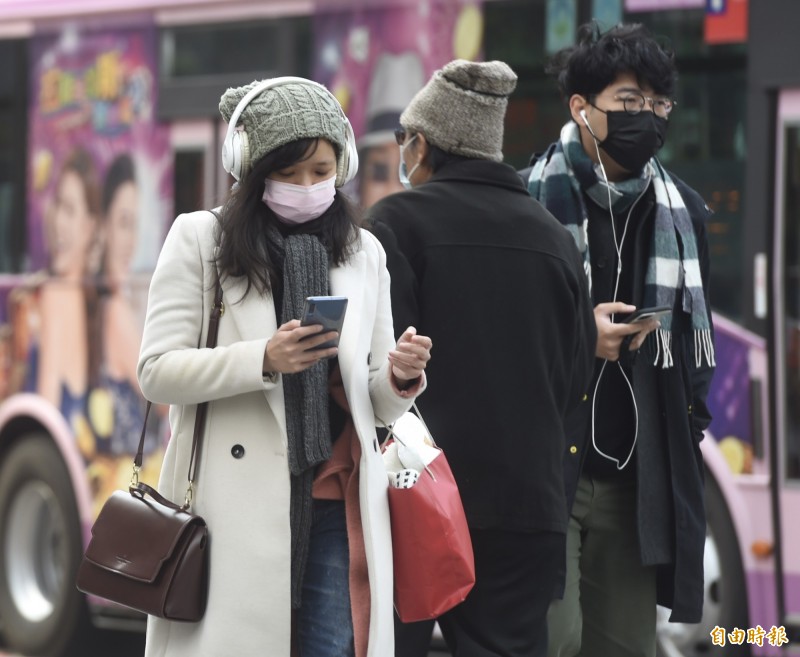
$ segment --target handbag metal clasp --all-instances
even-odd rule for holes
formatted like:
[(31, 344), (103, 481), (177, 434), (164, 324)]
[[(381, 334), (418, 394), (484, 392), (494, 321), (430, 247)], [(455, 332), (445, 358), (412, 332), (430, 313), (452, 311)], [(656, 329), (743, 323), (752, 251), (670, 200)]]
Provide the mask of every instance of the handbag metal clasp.
[(134, 463), (130, 484), (131, 487), (136, 487), (139, 483), (139, 473), (141, 468)]
[(193, 500), (193, 482), (190, 481), (189, 485), (186, 492), (183, 508), (185, 510), (189, 509)]

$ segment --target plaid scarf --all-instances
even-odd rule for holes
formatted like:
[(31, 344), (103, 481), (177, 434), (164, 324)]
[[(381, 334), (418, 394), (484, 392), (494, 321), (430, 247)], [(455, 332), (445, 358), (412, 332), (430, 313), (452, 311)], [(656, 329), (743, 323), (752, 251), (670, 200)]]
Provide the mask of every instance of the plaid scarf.
[[(613, 208), (629, 202), (631, 188), (652, 183), (655, 195), (655, 223), (645, 280), (643, 307), (666, 305), (673, 308), (680, 290), (682, 310), (691, 316), (694, 339), (695, 365), (699, 368), (703, 359), (712, 367), (716, 363), (708, 309), (706, 305), (699, 265), (696, 240), (690, 217), (683, 200), (669, 175), (654, 157), (645, 167), (641, 178), (610, 185)], [(591, 265), (587, 232), (588, 216), (583, 193), (596, 201), (609, 195), (606, 183), (597, 175), (594, 164), (583, 149), (578, 126), (572, 121), (562, 128), (560, 140), (551, 145), (533, 166), (528, 182), (529, 194), (537, 199), (569, 230), (583, 256), (584, 266), (591, 287)], [(661, 319), (661, 328), (656, 331), (656, 364), (660, 361), (663, 368), (672, 367), (672, 314)]]

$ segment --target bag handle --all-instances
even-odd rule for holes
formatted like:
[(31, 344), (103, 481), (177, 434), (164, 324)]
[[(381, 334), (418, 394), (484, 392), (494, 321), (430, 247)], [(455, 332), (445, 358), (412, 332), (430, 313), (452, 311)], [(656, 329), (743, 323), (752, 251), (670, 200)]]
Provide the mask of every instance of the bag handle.
[[(168, 506), (173, 506), (178, 509), (186, 511), (191, 505), (201, 442), (207, 414), (208, 402), (203, 402), (197, 406), (188, 476), (188, 485), (183, 507), (168, 503)], [(142, 495), (146, 492), (162, 503), (166, 503), (165, 498), (161, 497), (154, 489), (140, 482), (138, 477), (143, 461), (143, 451), (148, 418), (152, 404), (148, 399), (141, 435), (137, 451), (134, 459), (133, 472), (130, 484), (130, 493)], [(210, 315), (206, 347), (211, 349), (216, 346), (220, 319), (224, 312), (223, 293), (218, 273), (215, 282), (215, 296)]]
[[(424, 420), (421, 413), (418, 408), (415, 401), (412, 403), (412, 407), (431, 441), (432, 445), (437, 448), (438, 447), (432, 434)], [(383, 446), (392, 437), (402, 444), (404, 444), (402, 440), (393, 432), (393, 425), (388, 424), (379, 417), (375, 417), (382, 423), (384, 428), (389, 432), (383, 442)]]
[(141, 499), (144, 499), (145, 495), (149, 495), (160, 504), (179, 512), (186, 512), (185, 508), (174, 503), (164, 497), (155, 489), (143, 482), (139, 482), (134, 486), (132, 485), (129, 490), (132, 495)]
[[(378, 420), (379, 420), (387, 431), (387, 435), (380, 446), (383, 450), (390, 439), (394, 439), (399, 443), (404, 446), (406, 445), (401, 438), (394, 433), (393, 424), (391, 425), (386, 424), (384, 420), (376, 416)], [(414, 400), (412, 403), (412, 407), (416, 415), (421, 422), (434, 448), (440, 449), (436, 443)], [(434, 481), (437, 481), (435, 476), (426, 464), (424, 468)]]

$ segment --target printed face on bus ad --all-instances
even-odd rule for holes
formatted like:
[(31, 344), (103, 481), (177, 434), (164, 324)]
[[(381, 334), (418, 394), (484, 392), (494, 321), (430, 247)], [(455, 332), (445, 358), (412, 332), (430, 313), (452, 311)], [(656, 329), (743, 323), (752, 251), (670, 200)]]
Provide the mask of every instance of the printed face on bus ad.
[(73, 278), (80, 278), (84, 272), (90, 246), (93, 239), (96, 226), (96, 218), (90, 211), (84, 183), (76, 172), (67, 169), (63, 174), (57, 186), (50, 230), (50, 249), (52, 273), (58, 276)]
[(108, 277), (112, 283), (118, 283), (126, 279), (130, 270), (136, 248), (137, 242), (138, 192), (136, 185), (132, 180), (121, 184), (116, 191), (108, 209), (106, 220), (106, 254), (105, 269)]

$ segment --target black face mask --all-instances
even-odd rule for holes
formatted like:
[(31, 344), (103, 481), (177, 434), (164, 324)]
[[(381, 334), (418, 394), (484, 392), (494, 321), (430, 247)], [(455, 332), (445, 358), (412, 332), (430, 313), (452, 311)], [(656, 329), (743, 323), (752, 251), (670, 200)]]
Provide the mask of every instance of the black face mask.
[(631, 115), (623, 111), (606, 111), (608, 132), (606, 139), (599, 143), (600, 147), (623, 168), (631, 172), (639, 172), (664, 144), (668, 123), (666, 119), (657, 116), (653, 113), (648, 111), (642, 111), (635, 115)]

